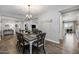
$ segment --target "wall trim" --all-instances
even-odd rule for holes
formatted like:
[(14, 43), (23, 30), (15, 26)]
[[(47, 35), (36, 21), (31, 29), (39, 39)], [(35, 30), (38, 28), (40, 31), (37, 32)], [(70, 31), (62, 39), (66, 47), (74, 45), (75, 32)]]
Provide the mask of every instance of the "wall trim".
[(46, 38), (47, 41), (53, 42), (59, 44), (61, 43), (58, 41), (53, 40), (49, 39)]

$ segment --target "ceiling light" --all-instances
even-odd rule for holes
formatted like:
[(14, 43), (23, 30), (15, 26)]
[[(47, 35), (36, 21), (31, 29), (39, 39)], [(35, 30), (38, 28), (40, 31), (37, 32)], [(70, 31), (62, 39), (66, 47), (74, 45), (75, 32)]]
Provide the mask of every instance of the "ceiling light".
[(32, 18), (32, 16), (30, 10), (30, 5), (28, 5), (28, 11), (26, 15), (26, 20), (31, 20)]

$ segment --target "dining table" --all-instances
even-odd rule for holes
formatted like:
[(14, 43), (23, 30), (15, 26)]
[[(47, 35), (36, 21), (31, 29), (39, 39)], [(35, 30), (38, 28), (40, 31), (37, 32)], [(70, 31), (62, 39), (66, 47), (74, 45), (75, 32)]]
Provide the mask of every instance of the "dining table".
[(29, 46), (30, 52), (31, 55), (32, 53), (32, 48), (33, 42), (37, 41), (36, 34), (23, 34), (26, 41), (28, 41), (30, 48)]

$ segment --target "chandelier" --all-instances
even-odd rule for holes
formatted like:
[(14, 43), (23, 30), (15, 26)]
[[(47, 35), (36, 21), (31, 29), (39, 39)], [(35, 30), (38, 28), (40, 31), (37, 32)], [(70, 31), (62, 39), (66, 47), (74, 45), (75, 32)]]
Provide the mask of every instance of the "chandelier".
[(32, 16), (30, 10), (30, 5), (28, 5), (28, 10), (26, 11), (28, 11), (26, 15), (26, 19), (29, 20), (33, 19), (32, 18)]

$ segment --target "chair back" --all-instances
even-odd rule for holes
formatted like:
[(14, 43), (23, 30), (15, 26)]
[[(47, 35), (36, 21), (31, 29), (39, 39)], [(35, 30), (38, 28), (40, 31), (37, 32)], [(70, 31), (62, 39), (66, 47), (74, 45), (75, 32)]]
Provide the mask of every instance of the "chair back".
[(42, 33), (42, 40), (45, 40), (46, 33)]
[(36, 34), (38, 33), (38, 29), (34, 28), (33, 27), (32, 31), (35, 35)]
[(38, 34), (37, 37), (38, 41), (37, 42), (37, 47), (43, 46), (44, 45), (44, 41), (45, 39), (46, 33), (41, 33), (43, 34)]
[(17, 40), (19, 40), (19, 33), (17, 31), (16, 34)]
[(39, 29), (38, 34), (42, 34), (42, 31), (40, 30)]
[(23, 34), (19, 33), (15, 33), (17, 34), (17, 38), (20, 44), (21, 43), (23, 46), (24, 44), (24, 39)]

